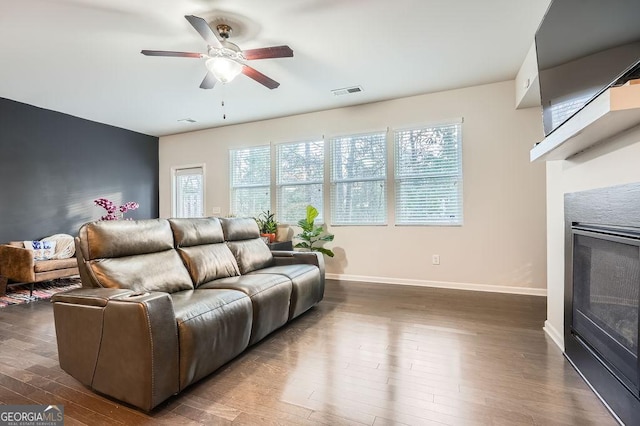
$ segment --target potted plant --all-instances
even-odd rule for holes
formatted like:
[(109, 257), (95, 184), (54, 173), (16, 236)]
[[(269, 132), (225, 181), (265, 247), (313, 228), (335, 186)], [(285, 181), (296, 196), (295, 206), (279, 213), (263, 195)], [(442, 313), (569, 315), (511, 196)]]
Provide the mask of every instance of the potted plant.
[(295, 245), (296, 248), (302, 248), (311, 251), (321, 252), (329, 257), (334, 257), (334, 252), (331, 250), (318, 245), (325, 242), (334, 240), (334, 235), (329, 233), (325, 232), (322, 226), (315, 226), (314, 222), (319, 213), (315, 207), (308, 205), (306, 209), (306, 217), (298, 222), (298, 226), (302, 227), (302, 232), (294, 237), (303, 240)]
[(254, 218), (258, 225), (260, 231), (260, 235), (263, 236), (268, 237), (270, 244), (274, 242), (276, 238), (276, 234), (278, 223), (275, 219), (275, 214), (269, 211), (271, 210), (267, 210), (260, 213), (257, 218)]

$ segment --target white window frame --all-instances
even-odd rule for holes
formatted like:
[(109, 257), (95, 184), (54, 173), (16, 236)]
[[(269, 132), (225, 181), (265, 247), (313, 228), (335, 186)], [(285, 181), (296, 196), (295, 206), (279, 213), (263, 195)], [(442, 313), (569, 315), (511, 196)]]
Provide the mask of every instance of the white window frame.
[[(463, 149), (462, 151), (463, 138), (462, 119), (458, 119), (439, 123), (434, 123), (408, 128), (394, 129), (393, 134), (394, 170), (395, 208), (395, 224), (401, 226), (462, 226), (464, 214), (463, 195), (463, 170), (462, 163)], [(457, 126), (457, 142), (456, 151), (455, 168), (448, 173), (443, 173), (437, 170), (431, 170), (425, 165), (424, 169), (416, 174), (415, 169), (410, 176), (400, 176), (401, 168), (399, 164), (400, 160), (398, 152), (399, 146), (398, 135), (402, 133), (431, 129), (451, 127), (452, 126)], [(413, 181), (418, 181), (420, 179), (455, 179), (457, 203), (459, 207), (457, 211), (457, 215), (449, 219), (434, 216), (430, 219), (422, 220), (402, 220), (402, 216), (401, 211), (404, 207), (401, 199), (401, 186), (405, 183)]]
[[(229, 181), (230, 195), (229, 202), (230, 213), (235, 216), (246, 216), (257, 217), (262, 211), (271, 210), (272, 199), (271, 182), (273, 174), (272, 161), (272, 154), (271, 145), (256, 145), (258, 146), (253, 146), (238, 148), (233, 148), (229, 150)], [(257, 183), (234, 185), (234, 168), (235, 164), (234, 160), (234, 156), (236, 152), (248, 150), (258, 150), (258, 149), (262, 150), (266, 149), (268, 153), (268, 158), (266, 159), (266, 163), (269, 173), (269, 179), (264, 183)], [(235, 199), (237, 190), (248, 189), (255, 189), (257, 188), (264, 188), (267, 194), (268, 204), (260, 208), (260, 211), (250, 212), (241, 212), (235, 211), (236, 204)]]
[(206, 191), (206, 181), (205, 164), (195, 164), (193, 165), (189, 165), (174, 167), (172, 167), (171, 172), (172, 179), (171, 180), (171, 190), (172, 196), (171, 217), (178, 217), (179, 213), (178, 211), (179, 191), (177, 186), (178, 180), (178, 176), (183, 175), (202, 175), (201, 211), (199, 216), (191, 216), (194, 217), (204, 217), (206, 209), (206, 201), (205, 197)]
[[(383, 226), (387, 225), (388, 217), (388, 206), (389, 202), (388, 191), (388, 145), (387, 141), (388, 135), (388, 129), (383, 130), (363, 133), (358, 133), (332, 137), (329, 139), (330, 151), (329, 157), (330, 171), (330, 214), (332, 226)], [(384, 152), (382, 158), (384, 162), (383, 170), (384, 174), (379, 177), (358, 177), (347, 179), (337, 177), (335, 172), (336, 162), (336, 143), (341, 140), (348, 138), (353, 139), (368, 137), (369, 136), (382, 136)], [(382, 218), (376, 221), (356, 220), (350, 221), (343, 218), (337, 217), (336, 205), (337, 186), (341, 184), (356, 183), (368, 184), (374, 182), (379, 182), (382, 187), (382, 195), (383, 199), (382, 208)]]

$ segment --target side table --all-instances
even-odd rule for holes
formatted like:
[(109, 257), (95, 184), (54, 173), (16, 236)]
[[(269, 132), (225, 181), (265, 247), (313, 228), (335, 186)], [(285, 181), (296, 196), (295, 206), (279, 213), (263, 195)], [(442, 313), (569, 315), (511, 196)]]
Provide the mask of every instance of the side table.
[(292, 241), (285, 241), (283, 242), (276, 242), (267, 244), (267, 245), (271, 251), (292, 251), (293, 249), (293, 245)]

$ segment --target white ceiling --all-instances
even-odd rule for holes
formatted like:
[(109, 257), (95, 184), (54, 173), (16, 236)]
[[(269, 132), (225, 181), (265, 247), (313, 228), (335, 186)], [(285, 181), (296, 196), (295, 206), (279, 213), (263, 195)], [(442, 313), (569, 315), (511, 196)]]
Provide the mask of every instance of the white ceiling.
[[(0, 96), (102, 123), (157, 136), (371, 102), (513, 79), (527, 52), (550, 0), (140, 0), (8, 0), (0, 2)], [(213, 90), (198, 89), (205, 74), (204, 59), (141, 56), (140, 49), (206, 52), (206, 43), (183, 17), (189, 13), (210, 20), (221, 17), (234, 23), (237, 31), (230, 39), (244, 49), (287, 44), (294, 50), (294, 57), (251, 61), (250, 65), (282, 84), (272, 91), (241, 74), (228, 85), (217, 84)], [(335, 97), (330, 90), (356, 85), (363, 86), (363, 93)], [(183, 117), (198, 121), (194, 124), (178, 123)], [(227, 119), (223, 119), (222, 99)]]

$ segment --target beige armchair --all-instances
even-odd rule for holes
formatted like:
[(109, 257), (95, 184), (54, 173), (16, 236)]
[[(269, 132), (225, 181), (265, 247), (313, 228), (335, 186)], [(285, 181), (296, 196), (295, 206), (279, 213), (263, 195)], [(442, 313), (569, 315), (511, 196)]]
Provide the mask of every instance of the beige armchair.
[(12, 242), (0, 246), (0, 295), (4, 295), (8, 285), (21, 284), (30, 284), (31, 295), (34, 287), (34, 283), (48, 281), (55, 279), (69, 277), (78, 274), (78, 270), (77, 259), (74, 257), (66, 259), (42, 260), (35, 260), (33, 254), (32, 250), (25, 249), (22, 242)]

